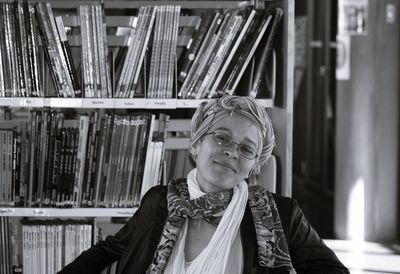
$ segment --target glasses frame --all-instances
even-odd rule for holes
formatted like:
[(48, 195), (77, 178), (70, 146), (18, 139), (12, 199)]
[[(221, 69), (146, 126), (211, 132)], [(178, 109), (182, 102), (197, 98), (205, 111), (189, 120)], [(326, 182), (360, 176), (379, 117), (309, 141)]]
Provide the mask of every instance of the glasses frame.
[[(219, 145), (223, 147), (232, 147), (232, 143), (233, 144), (237, 145), (237, 150), (239, 155), (249, 160), (251, 160), (255, 159), (259, 156), (256, 152), (254, 157), (250, 158), (242, 154), (240, 148), (242, 146), (247, 146), (242, 144), (241, 144), (234, 141), (233, 140), (230, 136), (224, 133), (213, 132), (209, 132), (204, 135), (212, 135), (213, 139), (214, 142)], [(225, 145), (222, 143), (218, 142), (215, 136), (217, 134), (221, 134), (226, 136), (229, 137), (230, 141), (229, 143)]]

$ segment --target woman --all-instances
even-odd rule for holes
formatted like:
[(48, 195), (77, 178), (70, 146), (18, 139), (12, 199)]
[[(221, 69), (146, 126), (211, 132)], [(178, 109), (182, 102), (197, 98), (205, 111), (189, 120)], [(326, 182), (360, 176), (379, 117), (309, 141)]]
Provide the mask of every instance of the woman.
[(59, 273), (98, 273), (108, 264), (118, 260), (117, 273), (219, 273), (291, 273), (294, 269), (298, 273), (349, 273), (329, 248), (327, 248), (308, 222), (294, 200), (273, 194), (258, 186), (248, 186), (245, 179), (259, 172), (261, 166), (265, 164), (271, 155), (274, 144), (274, 135), (271, 122), (265, 110), (252, 98), (233, 96), (225, 96), (207, 103), (201, 104), (192, 118), (192, 137), (190, 143), (190, 152), (196, 163), (196, 168), (189, 173), (187, 178), (172, 180), (168, 186), (157, 186), (148, 191), (142, 200), (141, 205), (129, 222), (116, 234), (99, 243), (83, 253), (73, 262)]

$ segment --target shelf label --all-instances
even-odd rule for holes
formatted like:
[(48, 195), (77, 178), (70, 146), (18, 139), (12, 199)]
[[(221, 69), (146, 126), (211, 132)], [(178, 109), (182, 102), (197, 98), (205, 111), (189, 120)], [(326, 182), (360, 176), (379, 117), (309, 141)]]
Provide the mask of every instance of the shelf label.
[(114, 106), (114, 100), (112, 99), (93, 98), (85, 98), (83, 99), (82, 100), (82, 107), (85, 108), (113, 108)]
[(146, 99), (146, 108), (153, 109), (175, 109), (177, 106), (177, 100), (175, 99)]
[(50, 98), (50, 104), (49, 102), (50, 107), (59, 108), (82, 108), (82, 99), (80, 98)]
[(129, 210), (124, 211), (120, 210), (119, 209), (116, 213), (120, 215), (129, 215), (129, 216), (133, 215), (134, 211), (133, 213), (133, 210), (129, 211)]
[(206, 102), (210, 101), (212, 99), (198, 99), (200, 100), (194, 99), (178, 99), (177, 102), (177, 107), (180, 108), (197, 108), (201, 103), (205, 101)]
[(45, 210), (39, 209), (34, 209), (33, 211), (33, 215), (44, 215), (45, 214)]
[(9, 214), (14, 212), (16, 210), (12, 208), (0, 208), (0, 214)]
[(125, 109), (144, 108), (146, 107), (146, 100), (144, 99), (131, 99), (117, 98), (119, 99), (114, 99), (114, 108)]
[(11, 99), (9, 98), (0, 98), (0, 106), (10, 106), (11, 104)]
[(27, 98), (12, 98), (11, 101), (11, 106), (16, 107), (43, 107), (43, 98), (34, 98), (31, 97)]

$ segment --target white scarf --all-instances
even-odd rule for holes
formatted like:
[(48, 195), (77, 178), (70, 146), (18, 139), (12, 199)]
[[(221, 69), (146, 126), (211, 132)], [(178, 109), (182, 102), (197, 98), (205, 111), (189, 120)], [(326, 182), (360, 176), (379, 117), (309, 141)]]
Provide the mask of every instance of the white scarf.
[[(234, 187), (232, 199), (225, 211), (217, 228), (209, 243), (191, 263), (185, 270), (185, 255), (184, 251), (188, 225), (188, 220), (186, 220), (176, 244), (166, 267), (164, 273), (169, 274), (196, 274), (213, 273), (220, 274), (225, 272), (232, 245), (239, 230), (244, 213), (248, 197), (248, 187), (246, 182), (242, 181), (238, 185)], [(193, 169), (189, 174), (187, 180), (188, 188), (191, 200), (206, 194), (201, 191), (196, 178), (197, 169)]]

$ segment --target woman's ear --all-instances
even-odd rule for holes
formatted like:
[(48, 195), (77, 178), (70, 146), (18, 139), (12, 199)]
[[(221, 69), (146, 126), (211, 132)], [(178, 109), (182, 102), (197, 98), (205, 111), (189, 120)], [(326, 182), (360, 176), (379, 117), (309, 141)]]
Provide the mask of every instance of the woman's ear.
[(190, 144), (189, 147), (189, 152), (193, 159), (194, 160), (196, 159), (197, 151), (197, 142), (193, 144)]

